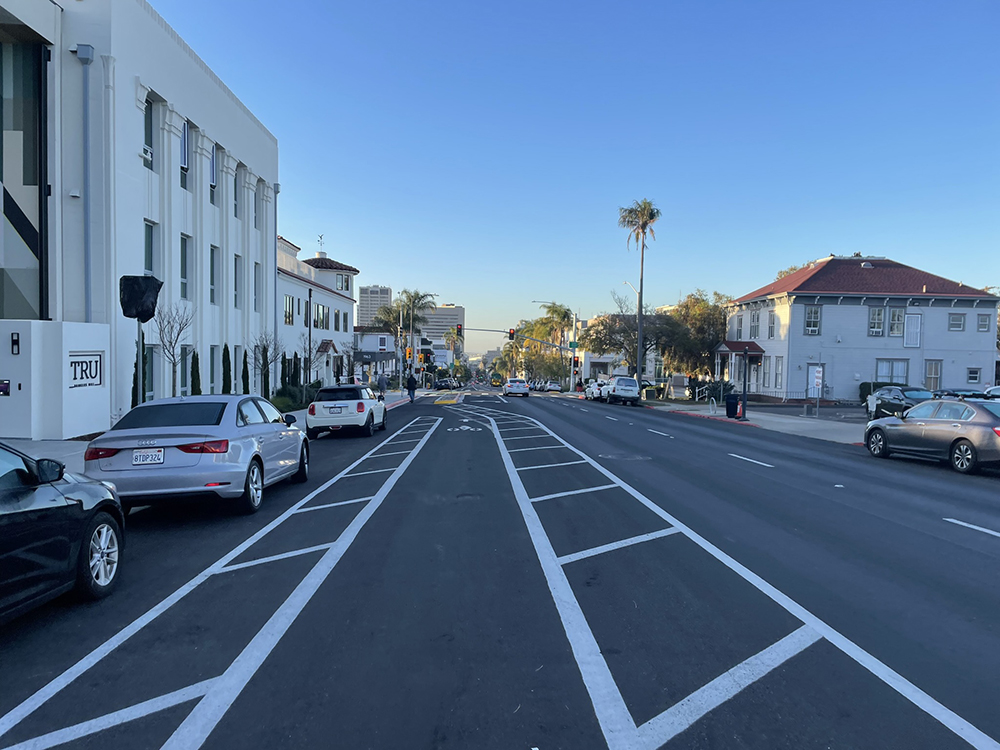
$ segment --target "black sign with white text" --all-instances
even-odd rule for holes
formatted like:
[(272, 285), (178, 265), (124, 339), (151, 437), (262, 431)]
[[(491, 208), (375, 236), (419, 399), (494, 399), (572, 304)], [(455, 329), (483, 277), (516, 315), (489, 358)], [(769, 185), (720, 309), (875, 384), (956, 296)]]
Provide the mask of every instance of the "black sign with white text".
[(95, 352), (69, 352), (69, 364), (70, 388), (96, 386), (103, 386), (103, 370), (104, 352), (99, 351)]

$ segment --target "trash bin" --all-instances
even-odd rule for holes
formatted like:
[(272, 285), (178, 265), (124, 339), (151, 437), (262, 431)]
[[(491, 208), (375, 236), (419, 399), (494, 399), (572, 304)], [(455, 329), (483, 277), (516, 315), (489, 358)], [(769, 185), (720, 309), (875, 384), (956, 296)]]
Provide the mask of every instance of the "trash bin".
[(727, 418), (737, 418), (740, 399), (740, 395), (735, 393), (730, 393), (725, 396), (726, 414)]

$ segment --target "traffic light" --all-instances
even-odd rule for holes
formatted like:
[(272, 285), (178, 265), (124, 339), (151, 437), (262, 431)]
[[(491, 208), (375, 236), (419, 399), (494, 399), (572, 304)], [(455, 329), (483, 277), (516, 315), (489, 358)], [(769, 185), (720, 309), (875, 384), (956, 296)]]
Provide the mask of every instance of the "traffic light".
[(458, 337), (463, 337), (463, 325), (461, 324), (457, 324), (456, 328), (456, 332)]
[(407, 347), (406, 352), (406, 358), (408, 361), (412, 359), (412, 349), (411, 347)]
[(573, 367), (578, 369), (579, 365), (579, 357), (574, 355), (573, 360)]
[(425, 354), (421, 353), (418, 356), (418, 360), (420, 364), (423, 364), (424, 362), (424, 355)]
[(515, 336), (515, 330), (514, 328), (510, 328), (508, 332), (508, 336), (509, 340), (514, 340)]

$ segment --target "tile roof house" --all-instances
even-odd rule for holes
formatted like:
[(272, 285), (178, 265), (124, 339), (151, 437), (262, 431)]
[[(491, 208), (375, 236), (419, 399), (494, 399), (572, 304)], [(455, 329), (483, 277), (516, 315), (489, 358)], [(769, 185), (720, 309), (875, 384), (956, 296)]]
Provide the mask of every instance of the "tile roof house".
[[(885, 258), (856, 256), (824, 258), (733, 301), (727, 310), (727, 339), (716, 348), (716, 375), (742, 384), (744, 359), (749, 360), (749, 391), (782, 399), (825, 397), (844, 400), (858, 400), (860, 382), (873, 381), (918, 385), (933, 388), (988, 386), (994, 382), (997, 353), (997, 309), (1000, 299), (986, 292)], [(819, 389), (815, 386), (817, 368), (821, 369)]]

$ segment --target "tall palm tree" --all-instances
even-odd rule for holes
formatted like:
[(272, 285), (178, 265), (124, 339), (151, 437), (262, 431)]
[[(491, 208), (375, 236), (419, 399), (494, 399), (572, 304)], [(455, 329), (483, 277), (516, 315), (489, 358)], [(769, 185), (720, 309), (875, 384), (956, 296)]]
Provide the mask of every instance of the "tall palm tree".
[[(412, 290), (402, 289), (398, 296), (402, 318), (402, 327), (404, 332), (408, 330), (412, 342), (414, 333), (420, 331), (420, 326), (427, 321), (426, 316), (421, 314), (437, 308), (433, 294)], [(413, 350), (420, 348), (412, 343)], [(412, 355), (416, 358), (416, 350)]]
[(656, 236), (652, 226), (661, 216), (661, 212), (649, 199), (643, 199), (634, 202), (631, 206), (619, 208), (619, 227), (628, 229), (627, 248), (634, 239), (640, 250), (640, 273), (637, 310), (637, 338), (636, 377), (641, 389), (644, 359), (641, 354), (643, 350), (642, 342), (643, 336), (643, 289), (644, 257), (647, 233), (654, 241)]
[[(546, 338), (561, 347), (565, 345), (565, 332), (573, 325), (573, 316), (572, 311), (569, 307), (553, 302), (541, 305), (544, 315), (539, 322), (546, 330)], [(559, 355), (560, 369), (564, 369), (564, 349), (558, 349)]]

